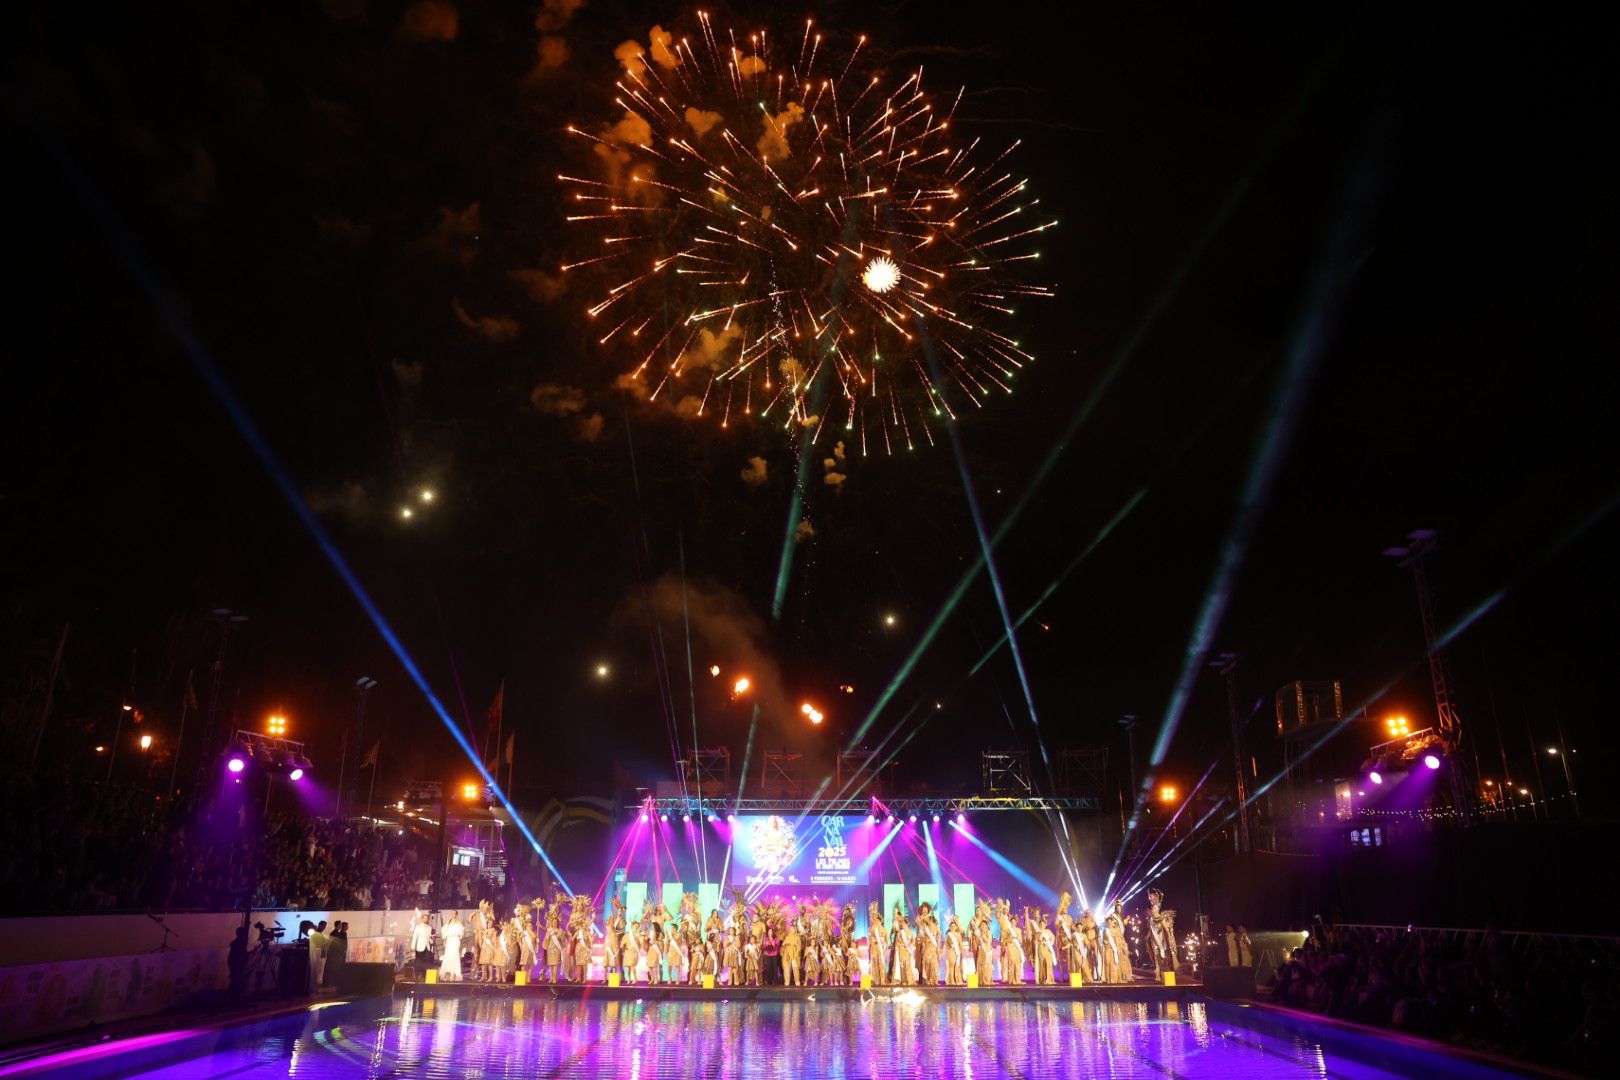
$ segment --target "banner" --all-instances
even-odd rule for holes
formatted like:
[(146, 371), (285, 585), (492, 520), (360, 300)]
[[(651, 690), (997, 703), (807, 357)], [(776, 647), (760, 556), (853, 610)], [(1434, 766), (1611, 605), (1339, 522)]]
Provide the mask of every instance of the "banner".
[(216, 948), (87, 960), (75, 960), (0, 969), (0, 1039), (7, 1042), (89, 1025), (155, 1013), (180, 1003), (196, 992), (223, 988), (226, 984), (226, 950)]

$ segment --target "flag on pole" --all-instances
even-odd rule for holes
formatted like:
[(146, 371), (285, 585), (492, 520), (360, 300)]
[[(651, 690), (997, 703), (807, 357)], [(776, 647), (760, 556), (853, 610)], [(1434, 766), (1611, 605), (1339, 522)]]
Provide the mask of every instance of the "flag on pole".
[(493, 763), (500, 751), (500, 734), (503, 724), (504, 694), (504, 679), (486, 715), (486, 726), (482, 742), (481, 752), (486, 760), (486, 764)]
[(513, 764), (514, 756), (515, 732), (507, 739), (504, 751), (504, 757), (503, 761), (505, 765), (510, 766)]
[(376, 766), (378, 759), (380, 748), (380, 740), (377, 740), (363, 758), (359, 766), (360, 770), (369, 766)]

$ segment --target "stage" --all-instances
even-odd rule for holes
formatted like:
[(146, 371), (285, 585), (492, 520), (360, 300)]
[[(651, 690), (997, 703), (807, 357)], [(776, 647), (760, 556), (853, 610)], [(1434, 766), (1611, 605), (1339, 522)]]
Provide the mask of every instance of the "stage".
[(1121, 1002), (1179, 1002), (1204, 996), (1202, 983), (1179, 981), (1175, 987), (1145, 980), (1129, 984), (1091, 984), (1080, 987), (1023, 985), (976, 988), (956, 987), (878, 987), (863, 989), (853, 986), (786, 987), (782, 986), (706, 988), (667, 984), (610, 987), (602, 983), (533, 983), (523, 986), (472, 982), (398, 983), (395, 989), (398, 994), (412, 994), (424, 1002), (441, 998), (475, 998), (497, 1000), (537, 1000), (586, 999), (598, 1001), (667, 1002), (848, 1002), (889, 1001), (940, 1004), (955, 1002), (1017, 1001), (1026, 1003)]

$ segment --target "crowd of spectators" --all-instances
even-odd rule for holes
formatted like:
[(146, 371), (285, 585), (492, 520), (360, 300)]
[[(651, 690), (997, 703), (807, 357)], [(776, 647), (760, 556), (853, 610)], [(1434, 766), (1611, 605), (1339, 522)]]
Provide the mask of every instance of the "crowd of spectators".
[(1612, 939), (1500, 933), (1493, 929), (1475, 932), (1320, 926), (1278, 968), (1270, 987), (1275, 1003), (1345, 1020), (1531, 1060), (1585, 1069), (1613, 1061), (1620, 1010), (1620, 946)]
[[(235, 815), (166, 804), (144, 791), (92, 783), (40, 782), (23, 775), (0, 787), (0, 811), (10, 828), (0, 831), (0, 910), (8, 912), (94, 912), (191, 909), (238, 910), (253, 881), (255, 906), (340, 910), (426, 907), (430, 901), (435, 847), (429, 835), (361, 822), (272, 813), (260, 828), (245, 829)], [(460, 866), (451, 869), (447, 902), (467, 906), (496, 895), (493, 883)]]
[(148, 792), (73, 782), (64, 777), (22, 772), (9, 775), (0, 787), (0, 817), (7, 825), (0, 833), (0, 903), (5, 911), (38, 910), (85, 912), (129, 907), (140, 901), (156, 853), (160, 810)]

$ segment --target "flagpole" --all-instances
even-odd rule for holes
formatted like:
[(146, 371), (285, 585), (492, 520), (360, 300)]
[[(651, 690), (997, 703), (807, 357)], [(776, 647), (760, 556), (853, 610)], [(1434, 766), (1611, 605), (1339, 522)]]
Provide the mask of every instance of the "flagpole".
[(337, 785), (334, 817), (342, 819), (342, 806), (344, 781), (346, 773), (346, 764), (348, 740), (348, 735), (346, 731), (341, 735), (340, 748), (340, 771)]
[(194, 668), (188, 670), (186, 688), (184, 692), (176, 742), (173, 749), (174, 763), (171, 770), (171, 779), (168, 787), (167, 798), (172, 805), (175, 797), (175, 788), (184, 735), (186, 720), (193, 694), (192, 683)]
[(376, 777), (380, 767), (380, 738), (377, 744), (377, 753), (374, 757), (371, 766), (373, 772), (368, 789), (367, 810), (367, 817), (371, 818)]

